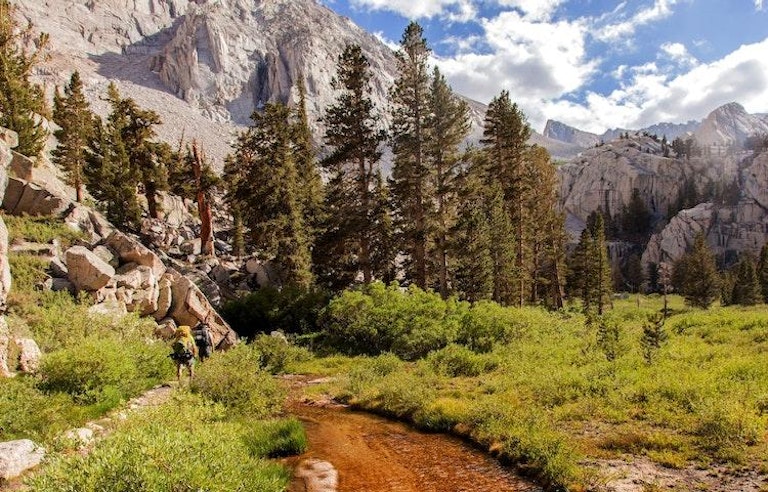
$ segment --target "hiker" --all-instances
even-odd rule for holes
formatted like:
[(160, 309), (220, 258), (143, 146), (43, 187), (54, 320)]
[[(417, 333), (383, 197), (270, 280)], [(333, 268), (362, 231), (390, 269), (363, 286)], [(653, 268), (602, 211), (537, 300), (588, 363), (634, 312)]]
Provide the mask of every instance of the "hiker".
[(206, 322), (201, 322), (195, 327), (193, 331), (195, 342), (197, 346), (199, 359), (201, 363), (206, 359), (211, 356), (213, 349), (213, 341), (209, 326)]
[(197, 347), (189, 326), (183, 325), (178, 327), (175, 332), (172, 344), (172, 352), (169, 356), (173, 359), (177, 367), (177, 382), (181, 385), (181, 375), (183, 367), (187, 367), (189, 374), (189, 380), (192, 381), (194, 377), (194, 362), (198, 352)]

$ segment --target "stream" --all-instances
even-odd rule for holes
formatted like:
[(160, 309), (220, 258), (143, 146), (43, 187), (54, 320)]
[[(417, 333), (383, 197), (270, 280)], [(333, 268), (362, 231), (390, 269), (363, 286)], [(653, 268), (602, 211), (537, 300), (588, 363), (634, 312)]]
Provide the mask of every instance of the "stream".
[(289, 492), (474, 492), (540, 491), (540, 488), (500, 465), (498, 461), (456, 438), (442, 434), (423, 433), (405, 425), (370, 414), (352, 411), (341, 406), (312, 406), (298, 402), (291, 405), (290, 412), (300, 419), (305, 427), (309, 442), (308, 452), (288, 462), (295, 470)]

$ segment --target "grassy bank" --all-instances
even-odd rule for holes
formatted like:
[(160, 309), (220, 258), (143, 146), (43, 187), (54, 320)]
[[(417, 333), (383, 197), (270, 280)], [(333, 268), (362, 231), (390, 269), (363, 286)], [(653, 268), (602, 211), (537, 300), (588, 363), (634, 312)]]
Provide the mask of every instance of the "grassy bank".
[[(661, 299), (644, 298), (639, 308), (634, 299), (617, 302), (615, 308), (600, 322), (588, 322), (577, 310), (552, 313), (533, 308), (459, 307), (447, 302), (442, 316), (434, 298), (429, 298), (427, 311), (413, 308), (414, 298), (410, 296), (410, 324), (401, 320), (402, 311), (388, 304), (396, 297), (381, 292), (369, 297), (358, 293), (329, 310), (340, 314), (325, 322), (344, 328), (348, 337), (356, 335), (355, 320), (365, 320), (360, 326), (398, 329), (388, 349), (399, 353), (399, 357), (389, 353), (313, 362), (304, 370), (338, 374), (340, 378), (325, 390), (357, 407), (407, 420), (422, 428), (463, 434), (498, 456), (514, 462), (546, 484), (578, 490), (600, 481), (584, 463), (589, 459), (610, 458), (625, 454), (645, 456), (664, 466), (674, 468), (723, 464), (731, 468), (768, 469), (768, 367), (765, 362), (768, 351), (768, 308), (715, 308), (708, 311), (686, 310), (679, 298), (672, 299), (673, 314), (661, 328), (666, 337), (656, 348), (643, 333), (661, 307)], [(421, 357), (411, 357), (415, 350), (441, 337), (446, 341)], [(420, 324), (416, 311), (429, 313), (429, 324)], [(419, 333), (425, 326), (435, 337)]]

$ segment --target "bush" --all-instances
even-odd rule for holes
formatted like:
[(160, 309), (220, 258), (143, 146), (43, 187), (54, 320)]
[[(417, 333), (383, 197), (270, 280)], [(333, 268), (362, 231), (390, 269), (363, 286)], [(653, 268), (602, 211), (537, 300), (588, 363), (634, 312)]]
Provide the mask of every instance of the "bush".
[(445, 301), (437, 294), (425, 291), (413, 286), (404, 291), (396, 284), (385, 286), (378, 281), (363, 287), (358, 291), (347, 291), (331, 301), (322, 316), (321, 325), (331, 345), (354, 355), (376, 355), (386, 352), (391, 352), (406, 360), (415, 360), (454, 341), (468, 304), (451, 299)]
[(23, 239), (27, 241), (47, 244), (52, 242), (56, 239), (60, 241), (62, 250), (66, 249), (77, 240), (85, 238), (85, 233), (67, 226), (65, 223), (58, 218), (49, 216), (15, 216), (2, 214), (2, 219), (5, 223), (8, 229), (10, 240), (17, 239)]
[(257, 457), (275, 458), (302, 454), (307, 448), (307, 436), (301, 423), (295, 418), (259, 422), (253, 425), (244, 437), (246, 445), (251, 455)]
[(27, 438), (39, 440), (66, 429), (72, 419), (71, 410), (73, 406), (71, 398), (64, 394), (49, 396), (40, 391), (36, 385), (37, 381), (30, 377), (19, 376), (14, 378), (0, 378), (0, 441)]
[(266, 417), (279, 410), (284, 394), (276, 381), (267, 373), (260, 369), (260, 353), (250, 346), (242, 344), (226, 352), (216, 353), (196, 370), (195, 378), (191, 385), (193, 391), (225, 406), (228, 411), (257, 418)]
[(226, 492), (236, 490), (257, 490), (263, 492), (281, 492), (287, 487), (290, 472), (278, 464), (262, 460), (254, 451), (254, 436), (245, 424), (225, 421), (223, 408), (189, 395), (156, 408), (148, 408), (136, 414), (121, 428), (98, 444), (88, 456), (78, 454), (59, 456), (40, 473), (26, 481), (32, 489), (39, 492), (55, 492), (140, 491), (155, 492), (204, 490), (210, 492)]
[(91, 338), (83, 341), (78, 347), (66, 348), (44, 356), (41, 366), (42, 388), (50, 392), (65, 392), (87, 403), (92, 403), (107, 386), (118, 387), (125, 382), (137, 378), (139, 373), (135, 365), (121, 343), (113, 339), (102, 340)]
[(301, 362), (309, 360), (311, 356), (310, 352), (303, 348), (295, 346), (289, 343), (285, 339), (268, 335), (260, 335), (255, 337), (250, 344), (253, 350), (259, 354), (259, 367), (264, 370), (272, 374), (278, 374), (284, 372), (289, 365), (296, 362)]
[(461, 345), (451, 344), (444, 348), (429, 354), (427, 361), (436, 373), (451, 377), (465, 376), (474, 377), (493, 370), (498, 366), (498, 362), (490, 356), (476, 354), (469, 349)]
[(171, 365), (167, 358), (167, 349), (160, 344), (147, 344), (137, 341), (128, 341), (115, 338), (103, 338), (89, 337), (77, 346), (65, 348), (44, 356), (40, 368), (41, 388), (48, 392), (63, 392), (72, 396), (81, 403), (91, 404), (105, 398), (113, 403), (108, 408), (117, 404), (121, 399), (129, 397), (170, 377), (171, 373)]

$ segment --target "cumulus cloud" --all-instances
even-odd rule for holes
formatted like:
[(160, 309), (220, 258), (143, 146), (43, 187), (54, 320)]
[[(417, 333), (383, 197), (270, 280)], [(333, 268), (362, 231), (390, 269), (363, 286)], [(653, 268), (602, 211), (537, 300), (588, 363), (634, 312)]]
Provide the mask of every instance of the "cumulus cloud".
[(486, 19), (481, 22), (484, 32), (484, 43), (488, 49), (486, 53), (460, 53), (454, 57), (439, 59), (437, 63), (450, 80), (454, 88), (459, 92), (475, 99), (487, 102), (503, 88), (509, 89), (514, 96), (534, 100), (557, 98), (582, 86), (594, 71), (597, 61), (586, 60), (585, 43), (587, 26), (580, 21), (536, 22), (516, 11), (506, 11), (491, 19)]
[(762, 11), (763, 7), (763, 0), (754, 0), (755, 6), (758, 11)]
[(514, 7), (520, 9), (524, 14), (524, 15), (532, 20), (546, 20), (550, 19), (556, 10), (565, 0), (497, 0), (498, 4), (503, 7)]
[(632, 81), (607, 95), (589, 93), (582, 104), (556, 100), (544, 102), (543, 112), (551, 117), (583, 129), (600, 133), (608, 128), (639, 128), (660, 122), (683, 122), (692, 119), (701, 119), (718, 106), (735, 101), (740, 102), (749, 112), (765, 112), (768, 108), (768, 62), (764, 55), (768, 50), (768, 38), (761, 42), (743, 46), (719, 60), (705, 64), (699, 64), (683, 74), (672, 76), (653, 71), (646, 65), (632, 68)]
[(438, 16), (445, 16), (456, 21), (465, 21), (469, 20), (476, 14), (476, 10), (472, 0), (352, 0), (351, 4), (356, 7), (360, 8), (376, 10), (384, 10), (397, 13), (409, 19), (430, 18)]
[(640, 10), (629, 19), (614, 23), (607, 24), (596, 32), (596, 38), (606, 42), (618, 41), (624, 39), (633, 35), (638, 27), (649, 24), (668, 17), (674, 13), (672, 7), (680, 0), (655, 0), (653, 5)]
[(688, 66), (694, 66), (698, 64), (698, 60), (690, 54), (685, 45), (681, 43), (673, 43), (665, 43), (661, 45), (661, 52), (671, 61), (679, 65)]

